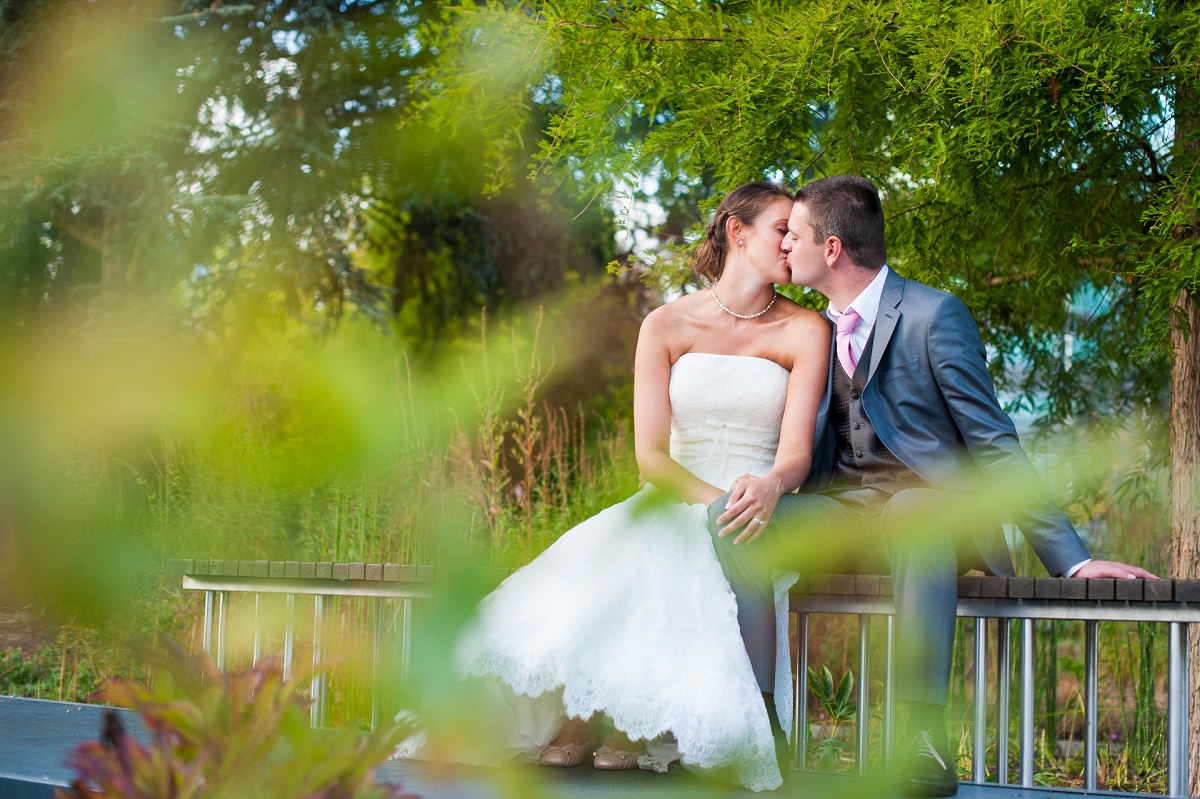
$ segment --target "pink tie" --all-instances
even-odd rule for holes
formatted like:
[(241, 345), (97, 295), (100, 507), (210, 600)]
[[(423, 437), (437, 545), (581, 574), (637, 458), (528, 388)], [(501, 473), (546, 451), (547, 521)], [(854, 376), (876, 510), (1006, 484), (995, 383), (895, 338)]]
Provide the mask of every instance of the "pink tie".
[(848, 310), (839, 316), (836, 322), (836, 350), (840, 363), (848, 376), (853, 377), (857, 363), (857, 359), (852, 350), (851, 343), (852, 333), (861, 318), (858, 313), (853, 310)]

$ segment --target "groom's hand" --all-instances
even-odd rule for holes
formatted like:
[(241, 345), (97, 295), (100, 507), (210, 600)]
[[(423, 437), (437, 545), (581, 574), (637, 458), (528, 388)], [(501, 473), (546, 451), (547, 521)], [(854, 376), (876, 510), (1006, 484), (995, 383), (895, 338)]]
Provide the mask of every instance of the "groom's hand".
[(771, 475), (761, 478), (746, 474), (734, 480), (725, 511), (717, 520), (717, 524), (725, 525), (718, 533), (718, 537), (723, 538), (737, 531), (742, 531), (733, 541), (734, 545), (751, 542), (758, 539), (770, 521), (779, 498), (783, 492), (782, 481)]
[(1138, 578), (1147, 579), (1158, 579), (1155, 575), (1139, 567), (1117, 562), (1110, 561), (1092, 560), (1080, 567), (1071, 577), (1076, 578), (1105, 578), (1128, 579)]

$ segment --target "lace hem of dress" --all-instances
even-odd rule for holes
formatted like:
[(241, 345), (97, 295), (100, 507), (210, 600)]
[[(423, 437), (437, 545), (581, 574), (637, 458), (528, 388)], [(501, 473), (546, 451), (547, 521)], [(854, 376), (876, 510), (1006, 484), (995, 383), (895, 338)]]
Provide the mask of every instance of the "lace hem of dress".
[[(459, 664), (460, 669), (470, 676), (496, 678), (518, 694), (535, 699), (547, 693), (562, 690), (564, 711), (567, 716), (587, 719), (600, 712), (606, 715), (633, 740), (653, 740), (669, 732), (674, 735), (681, 763), (690, 770), (702, 773), (731, 768), (744, 786), (755, 791), (777, 788), (783, 782), (775, 758), (774, 744), (768, 725), (755, 723), (756, 704), (761, 709), (761, 699), (758, 695), (743, 697), (740, 722), (717, 730), (705, 714), (685, 710), (656, 708), (643, 697), (627, 702), (604, 696), (601, 690), (577, 680), (567, 687), (546, 669), (531, 671), (503, 658), (479, 653), (475, 657)], [(646, 755), (648, 770), (663, 771), (674, 760)]]

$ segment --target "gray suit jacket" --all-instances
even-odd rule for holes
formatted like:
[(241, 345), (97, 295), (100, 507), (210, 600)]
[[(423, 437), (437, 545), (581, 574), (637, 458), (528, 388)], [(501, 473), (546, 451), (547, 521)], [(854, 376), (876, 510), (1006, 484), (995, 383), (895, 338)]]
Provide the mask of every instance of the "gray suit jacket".
[[(891, 270), (884, 284), (863, 400), (864, 408), (881, 440), (898, 459), (935, 487), (950, 491), (970, 491), (990, 474), (999, 479), (1017, 474), (1040, 487), (1010, 419), (998, 404), (977, 325), (964, 303), (953, 295), (904, 278)], [(1013, 518), (1051, 575), (1058, 575), (1090, 555), (1069, 521), (1043, 490), (1015, 514)], [(838, 443), (828, 418), (834, 358), (831, 347), (830, 378), (817, 417), (817, 439), (813, 465), (804, 491), (820, 490), (831, 481)], [(960, 564), (965, 568), (980, 565), (997, 575), (1013, 575), (1012, 561), (999, 527), (993, 525), (972, 534), (980, 562)]]

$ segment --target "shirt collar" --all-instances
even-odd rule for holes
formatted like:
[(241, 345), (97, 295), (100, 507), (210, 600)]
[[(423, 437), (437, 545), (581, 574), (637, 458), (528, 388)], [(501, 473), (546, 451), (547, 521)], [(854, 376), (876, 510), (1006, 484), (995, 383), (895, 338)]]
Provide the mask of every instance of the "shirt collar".
[[(873, 325), (877, 316), (883, 289), (889, 270), (886, 264), (879, 269), (878, 273), (872, 281), (849, 305), (847, 310), (852, 309), (858, 313), (867, 330)], [(836, 321), (844, 311), (839, 310), (831, 303), (828, 307), (829, 315)]]

